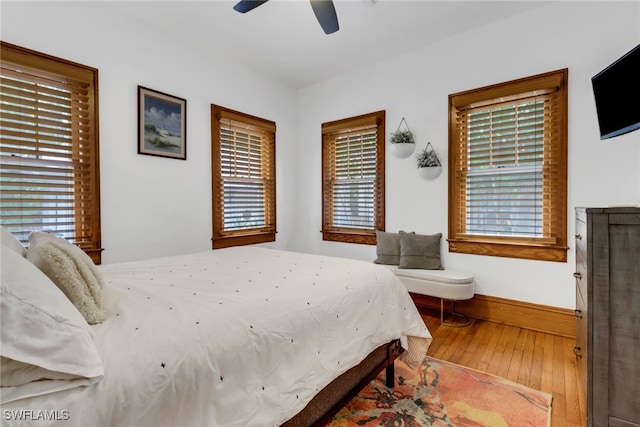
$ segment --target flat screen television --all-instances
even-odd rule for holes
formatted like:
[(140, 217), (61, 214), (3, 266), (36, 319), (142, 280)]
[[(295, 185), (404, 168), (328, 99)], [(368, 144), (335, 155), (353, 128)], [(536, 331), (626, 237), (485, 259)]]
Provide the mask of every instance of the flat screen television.
[(592, 84), (595, 100), (601, 140), (607, 139), (633, 131), (640, 128), (640, 44), (634, 48), (599, 73), (592, 77)]

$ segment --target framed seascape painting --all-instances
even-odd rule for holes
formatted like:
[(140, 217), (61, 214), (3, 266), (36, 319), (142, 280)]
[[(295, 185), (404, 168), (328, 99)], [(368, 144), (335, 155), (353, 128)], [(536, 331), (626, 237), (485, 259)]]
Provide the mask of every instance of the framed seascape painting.
[(138, 123), (138, 154), (144, 154), (186, 160), (186, 100), (140, 86), (138, 86), (138, 108), (139, 112)]

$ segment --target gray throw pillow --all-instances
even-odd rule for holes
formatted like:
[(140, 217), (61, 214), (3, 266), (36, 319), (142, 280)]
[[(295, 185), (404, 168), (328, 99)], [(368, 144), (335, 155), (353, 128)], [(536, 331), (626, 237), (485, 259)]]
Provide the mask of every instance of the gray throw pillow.
[(376, 245), (377, 257), (374, 263), (379, 264), (394, 265), (398, 265), (400, 261), (400, 233), (415, 234), (415, 232), (405, 232), (401, 230), (399, 233), (393, 233), (376, 230)]
[(399, 265), (400, 255), (400, 235), (397, 233), (392, 233), (376, 230), (376, 245), (377, 257), (374, 263), (378, 264), (395, 265)]
[(401, 252), (400, 250), (399, 268), (406, 268), (440, 270), (444, 269), (441, 262), (440, 245), (442, 233), (438, 233), (433, 235), (424, 235), (399, 232)]

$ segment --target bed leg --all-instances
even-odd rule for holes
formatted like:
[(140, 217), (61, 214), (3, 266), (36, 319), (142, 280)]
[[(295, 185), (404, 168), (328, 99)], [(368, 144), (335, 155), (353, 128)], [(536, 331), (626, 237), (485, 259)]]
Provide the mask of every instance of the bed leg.
[(394, 365), (394, 361), (403, 351), (399, 338), (392, 343), (388, 346), (387, 350), (388, 354), (387, 354), (386, 379), (386, 386), (389, 388), (393, 388), (395, 384), (394, 383), (394, 372), (395, 374)]
[(386, 387), (389, 388), (393, 388), (395, 384), (394, 377), (394, 364), (393, 362), (387, 366), (386, 369)]

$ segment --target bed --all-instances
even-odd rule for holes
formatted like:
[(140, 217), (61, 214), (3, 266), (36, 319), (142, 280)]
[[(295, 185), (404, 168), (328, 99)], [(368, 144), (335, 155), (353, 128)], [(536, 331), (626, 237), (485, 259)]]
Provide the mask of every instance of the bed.
[[(95, 351), (77, 362), (83, 370), (66, 373), (72, 377), (54, 378), (13, 386), (2, 387), (3, 425), (124, 426), (290, 426), (323, 425), (332, 411), (399, 355), (408, 364), (420, 363), (432, 338), (403, 285), (390, 271), (367, 262), (254, 247), (237, 247), (155, 259), (99, 266), (95, 270), (104, 284), (105, 321), (82, 328), (75, 336), (83, 336), (83, 346), (95, 345)], [(9, 342), (19, 347), (26, 340), (15, 336), (14, 323), (7, 323), (16, 289), (6, 289), (10, 280), (24, 287), (23, 272), (30, 261), (3, 245), (2, 256), (2, 357), (6, 360)], [(49, 352), (40, 350), (32, 364), (47, 360)], [(51, 289), (44, 303), (59, 301)], [(39, 328), (35, 338), (48, 339)], [(54, 353), (67, 346), (54, 345)], [(35, 328), (32, 324), (15, 329)], [(50, 354), (62, 360), (65, 355)]]

